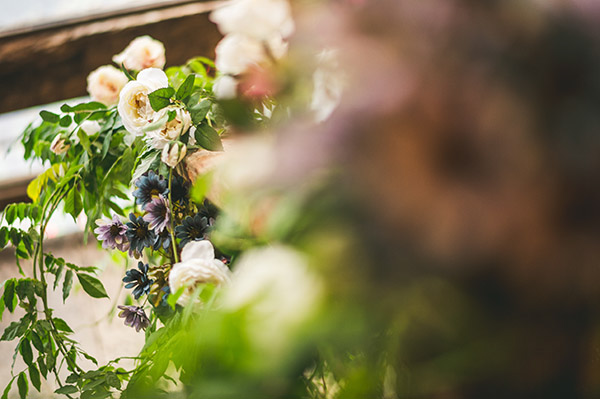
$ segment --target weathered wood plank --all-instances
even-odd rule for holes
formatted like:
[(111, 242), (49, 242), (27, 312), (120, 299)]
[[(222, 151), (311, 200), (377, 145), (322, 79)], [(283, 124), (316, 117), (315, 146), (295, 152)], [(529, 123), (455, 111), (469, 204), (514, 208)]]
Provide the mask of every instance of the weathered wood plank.
[(113, 55), (119, 52), (135, 37), (147, 34), (163, 42), (167, 50), (167, 66), (181, 64), (194, 55), (214, 56), (214, 47), (221, 37), (215, 25), (208, 20), (208, 12), (216, 6), (216, 2), (190, 2), (141, 11), (102, 16), (96, 19), (89, 19), (8, 35), (0, 36), (0, 113), (80, 96), (86, 95), (86, 78), (89, 72), (102, 65), (110, 63)]

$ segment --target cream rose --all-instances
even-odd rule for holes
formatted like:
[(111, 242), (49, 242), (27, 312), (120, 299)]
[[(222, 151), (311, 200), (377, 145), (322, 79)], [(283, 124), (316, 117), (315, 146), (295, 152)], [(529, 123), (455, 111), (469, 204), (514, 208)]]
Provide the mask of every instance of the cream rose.
[(187, 150), (186, 145), (177, 141), (173, 141), (164, 146), (161, 156), (161, 161), (166, 164), (172, 168), (176, 167), (179, 162), (185, 157)]
[(92, 100), (97, 101), (109, 106), (116, 104), (119, 99), (119, 94), (121, 90), (127, 83), (128, 79), (122, 71), (110, 65), (106, 65), (98, 68), (90, 73), (87, 78), (87, 90)]
[(219, 8), (212, 12), (210, 16), (210, 20), (218, 25), (219, 30), (225, 35), (232, 34), (241, 34), (261, 41), (268, 40), (274, 35), (279, 35), (285, 38), (290, 36), (294, 30), (294, 22), (292, 18), (290, 3), (286, 0), (234, 0)]
[(119, 96), (118, 111), (124, 126), (131, 133), (135, 135), (144, 135), (143, 129), (154, 120), (155, 112), (152, 108), (148, 98), (148, 94), (160, 88), (168, 87), (168, 79), (166, 75), (162, 70), (155, 68), (149, 68), (138, 72), (137, 80), (128, 82), (121, 91)]
[(174, 265), (169, 275), (169, 286), (172, 293), (176, 293), (181, 287), (185, 287), (182, 295), (178, 298), (177, 303), (183, 306), (189, 303), (192, 295), (199, 284), (207, 283), (211, 283), (218, 286), (228, 283), (230, 279), (230, 271), (224, 263), (215, 258), (213, 245), (207, 240), (189, 242), (183, 249), (181, 255), (181, 261)]
[(267, 247), (253, 249), (244, 253), (236, 264), (230, 283), (224, 293), (223, 304), (225, 309), (233, 310), (246, 309), (252, 317), (248, 319), (254, 321), (249, 327), (253, 339), (263, 350), (277, 352), (287, 344), (286, 340), (318, 311), (324, 292), (324, 284), (318, 275), (310, 270), (307, 259), (293, 248), (281, 245), (274, 245)]
[(238, 82), (235, 78), (229, 75), (221, 75), (215, 79), (213, 86), (213, 92), (216, 98), (222, 100), (235, 98), (237, 94), (237, 86)]
[(263, 44), (259, 41), (240, 34), (231, 34), (224, 37), (217, 45), (215, 50), (216, 54), (216, 67), (221, 73), (235, 75), (243, 73), (250, 65), (259, 64), (265, 60), (266, 56)]
[(118, 64), (123, 64), (126, 68), (139, 71), (148, 68), (163, 68), (166, 62), (165, 55), (165, 47), (160, 41), (156, 40), (151, 37), (146, 35), (135, 39), (120, 53), (113, 57), (113, 61)]
[[(191, 114), (186, 110), (176, 106), (168, 106), (155, 113), (153, 121), (165, 120), (164, 125), (159, 129), (146, 132), (146, 139), (151, 146), (157, 149), (162, 150), (169, 142), (177, 139), (180, 135), (185, 133), (191, 127)], [(168, 121), (170, 111), (171, 112), (175, 112), (174, 118), (170, 121)]]

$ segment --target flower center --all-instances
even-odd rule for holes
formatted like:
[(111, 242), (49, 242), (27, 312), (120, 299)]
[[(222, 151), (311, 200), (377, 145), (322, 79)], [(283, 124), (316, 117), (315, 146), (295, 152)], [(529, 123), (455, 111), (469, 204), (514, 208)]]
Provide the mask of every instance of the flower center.
[(144, 227), (141, 226), (136, 229), (136, 236), (141, 239), (141, 238), (145, 238), (147, 234), (147, 229)]

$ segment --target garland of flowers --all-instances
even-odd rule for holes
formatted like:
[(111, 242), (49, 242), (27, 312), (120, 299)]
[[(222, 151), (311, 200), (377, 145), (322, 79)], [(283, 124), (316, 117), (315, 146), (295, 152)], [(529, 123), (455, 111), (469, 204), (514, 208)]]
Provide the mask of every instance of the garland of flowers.
[[(6, 328), (1, 340), (18, 340), (16, 350), (27, 367), (14, 375), (4, 392), (5, 398), (16, 380), (20, 397), (27, 397), (30, 385), (40, 391), (41, 380), (53, 375), (59, 387), (55, 392), (69, 397), (80, 392), (80, 398), (104, 398), (123, 390), (123, 397), (152, 393), (161, 378), (169, 378), (164, 369), (176, 358), (173, 345), (196, 328), (194, 313), (205, 312), (204, 317), (221, 317), (210, 312), (220, 294), (219, 287), (232, 286), (231, 292), (218, 301), (223, 309), (238, 313), (251, 300), (262, 297), (257, 287), (247, 289), (233, 279), (229, 268), (240, 253), (260, 242), (248, 235), (242, 247), (214, 246), (211, 239), (221, 212), (207, 197), (210, 173), (193, 187), (185, 160), (196, 152), (222, 152), (222, 138), (229, 123), (236, 123), (228, 109), (229, 101), (239, 96), (247, 99), (251, 124), (265, 124), (276, 105), (270, 89), (253, 83), (255, 73), (264, 73), (287, 54), (287, 39), (294, 29), (289, 2), (282, 0), (236, 0), (210, 14), (225, 36), (216, 49), (216, 63), (200, 56), (179, 67), (163, 69), (166, 61), (164, 44), (148, 36), (138, 37), (113, 58), (115, 65), (103, 65), (88, 75), (87, 86), (91, 101), (74, 105), (63, 104), (59, 113), (40, 111), (41, 123), (31, 123), (21, 136), (26, 158), (49, 163), (50, 167), (30, 183), (27, 192), (33, 202), (9, 205), (2, 216), (8, 225), (0, 229), (0, 247), (13, 244), (22, 277), (5, 281), (0, 310), (23, 308), (26, 315)], [(138, 304), (118, 305), (120, 319), (138, 332), (146, 330), (146, 343), (131, 371), (119, 367), (120, 357), (102, 366), (69, 337), (73, 330), (48, 307), (47, 289), (62, 289), (63, 300), (67, 300), (76, 277), (85, 292), (95, 298), (109, 297), (96, 275), (97, 267), (80, 267), (44, 251), (47, 223), (60, 206), (75, 219), (83, 212), (86, 219), (85, 233), (93, 230), (104, 249), (121, 251), (137, 261), (137, 267), (126, 271), (123, 282)], [(274, 258), (269, 267), (287, 263), (294, 284), (304, 288), (303, 306), (312, 306), (319, 302), (319, 283), (296, 269), (304, 269), (304, 258), (277, 247), (260, 259)], [(252, 263), (252, 255), (235, 264), (242, 277)], [(100, 367), (85, 372), (77, 361), (84, 357)], [(32, 263), (32, 277), (27, 277), (19, 262), (28, 258)], [(306, 381), (325, 376), (322, 363)], [(275, 320), (297, 323), (284, 313), (274, 313)], [(29, 229), (10, 226), (18, 222), (29, 222)], [(267, 7), (277, 12), (256, 14), (256, 10)], [(175, 367), (186, 371), (186, 360), (180, 360)], [(188, 385), (194, 373), (178, 378)], [(66, 379), (60, 378), (63, 367), (70, 373)], [(273, 276), (260, 283), (267, 287)], [(269, 269), (264, 275), (278, 275)], [(280, 274), (285, 282), (290, 276)]]

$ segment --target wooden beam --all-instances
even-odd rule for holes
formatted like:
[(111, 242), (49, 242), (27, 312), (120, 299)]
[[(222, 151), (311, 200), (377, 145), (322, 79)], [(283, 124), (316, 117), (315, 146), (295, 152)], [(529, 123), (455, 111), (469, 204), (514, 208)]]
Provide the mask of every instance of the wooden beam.
[(214, 47), (221, 37), (215, 25), (208, 20), (208, 13), (217, 6), (219, 2), (197, 2), (182, 1), (165, 3), (158, 7), (124, 11), (50, 25), (33, 29), (16, 31), (0, 34), (0, 113), (86, 95), (86, 77), (93, 70), (102, 65), (109, 64), (113, 55), (121, 52), (131, 40), (138, 36), (149, 35), (163, 42), (166, 48), (167, 66), (184, 64), (191, 57), (198, 55), (214, 58)]

